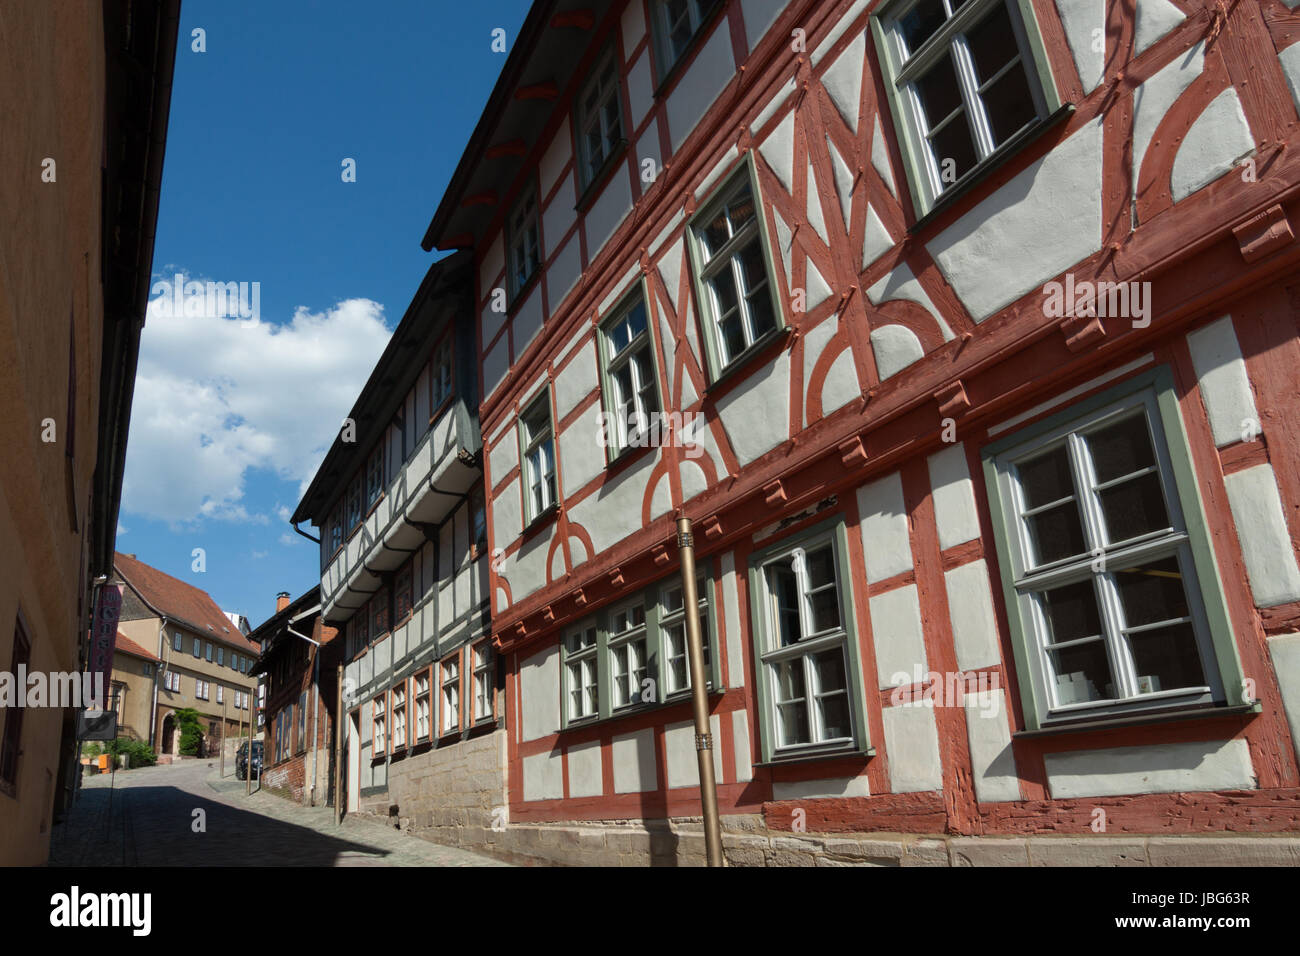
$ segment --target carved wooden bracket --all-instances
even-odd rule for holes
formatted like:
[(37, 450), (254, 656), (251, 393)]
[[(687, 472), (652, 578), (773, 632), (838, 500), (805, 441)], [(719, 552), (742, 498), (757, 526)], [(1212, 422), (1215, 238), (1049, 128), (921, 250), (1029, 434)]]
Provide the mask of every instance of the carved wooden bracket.
[(944, 417), (955, 417), (963, 413), (971, 407), (971, 403), (965, 391), (963, 384), (960, 380), (932, 394), (938, 404), (940, 415)]
[(704, 519), (701, 523), (706, 540), (722, 537), (723, 529), (719, 517), (715, 514)]
[(585, 607), (588, 602), (584, 589), (580, 587), (573, 592), (573, 599), (576, 606), (581, 607)]
[(1058, 326), (1065, 338), (1067, 348), (1073, 352), (1078, 352), (1094, 344), (1106, 336), (1105, 330), (1098, 316), (1069, 316), (1060, 322)]
[(847, 468), (851, 469), (865, 465), (867, 458), (866, 451), (860, 436), (855, 436), (838, 445), (842, 464)]
[(770, 506), (775, 507), (787, 501), (786, 494), (781, 481), (779, 479), (763, 486), (763, 491), (766, 503)]
[(1232, 232), (1237, 240), (1245, 262), (1253, 262), (1263, 258), (1294, 241), (1295, 235), (1281, 205), (1275, 204), (1263, 212), (1233, 228)]
[(611, 585), (615, 587), (623, 587), (625, 580), (620, 567), (616, 567), (609, 572), (609, 580)]
[(547, 605), (544, 609), (542, 615), (543, 620), (547, 623), (553, 623), (555, 619), (554, 611), (552, 605)]
[(670, 554), (666, 545), (660, 544), (652, 547), (652, 554), (654, 563), (658, 566), (662, 566), (668, 564), (671, 559)]

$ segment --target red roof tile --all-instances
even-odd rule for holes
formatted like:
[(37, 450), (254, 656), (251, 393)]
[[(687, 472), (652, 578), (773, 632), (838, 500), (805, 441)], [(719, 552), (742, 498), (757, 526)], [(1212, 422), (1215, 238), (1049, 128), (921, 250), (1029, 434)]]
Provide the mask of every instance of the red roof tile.
[(154, 662), (160, 662), (159, 658), (132, 640), (119, 630), (115, 642), (115, 650), (133, 655)]
[(170, 618), (176, 619), (200, 634), (206, 634), (253, 654), (258, 654), (259, 646), (247, 640), (206, 592), (122, 553), (115, 553), (115, 567), (119, 574), (144, 597), (147, 602)]

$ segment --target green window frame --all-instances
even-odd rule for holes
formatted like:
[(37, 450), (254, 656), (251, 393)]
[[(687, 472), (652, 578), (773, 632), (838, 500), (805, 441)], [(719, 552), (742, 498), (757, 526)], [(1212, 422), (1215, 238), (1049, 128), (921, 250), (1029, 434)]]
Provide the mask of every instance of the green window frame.
[(595, 184), (607, 166), (627, 142), (622, 106), (621, 79), (616, 51), (612, 46), (603, 54), (581, 90), (575, 109), (575, 128), (580, 194)]
[[(680, 574), (664, 579), (567, 628), (561, 639), (560, 682), (562, 730), (615, 718), (687, 699), (690, 686), (680, 687), (670, 678), (672, 633), (684, 620), (679, 596), (674, 607), (671, 593), (680, 591)], [(709, 694), (721, 692), (722, 686), (717, 643), (717, 610), (713, 599), (712, 576), (707, 566), (697, 566), (698, 612), (701, 617)], [(644, 686), (644, 678), (652, 680), (653, 687)], [(648, 689), (651, 699), (643, 699)]]
[[(762, 759), (765, 764), (832, 755), (872, 754), (867, 721), (867, 706), (854, 610), (846, 525), (838, 516), (775, 543), (751, 556), (749, 572)], [(800, 713), (806, 720), (808, 740), (783, 742), (785, 728), (798, 725)], [(843, 670), (837, 679), (833, 673), (837, 650)], [(826, 581), (826, 556), (831, 558), (832, 581)], [(842, 696), (848, 713), (841, 713), (836, 699)], [(834, 610), (837, 620), (827, 617)]]
[(1062, 107), (1031, 0), (895, 0), (872, 15), (871, 25), (917, 217), (927, 215), (941, 199), (1023, 144), (1026, 135)]
[(710, 382), (715, 384), (726, 371), (736, 368), (784, 331), (787, 325), (777, 288), (777, 275), (752, 150), (745, 154), (739, 167), (717, 187), (691, 218), (686, 231), (694, 286)]
[(672, 74), (677, 66), (711, 22), (715, 13), (723, 4), (725, 0), (650, 0), (651, 30), (660, 86)]
[(600, 323), (597, 336), (603, 403), (605, 414), (603, 437), (608, 461), (613, 461), (630, 448), (644, 447), (652, 432), (653, 417), (662, 411), (657, 343), (645, 282), (643, 278)]
[(549, 383), (526, 404), (518, 419), (517, 428), (525, 528), (555, 509), (558, 502), (558, 490), (557, 445)]
[[(1243, 677), (1171, 372), (1162, 366), (1080, 402), (982, 449), (983, 465), (1027, 732), (1087, 723), (1122, 722), (1254, 704)], [(1053, 552), (1039, 544), (1038, 528), (1052, 531)], [(1067, 486), (1070, 494), (1049, 498)]]

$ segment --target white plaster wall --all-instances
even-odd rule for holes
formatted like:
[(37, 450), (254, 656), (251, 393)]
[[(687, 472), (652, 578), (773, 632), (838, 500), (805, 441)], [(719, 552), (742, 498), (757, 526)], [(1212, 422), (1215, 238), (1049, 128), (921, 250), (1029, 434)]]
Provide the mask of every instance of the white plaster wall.
[(741, 467), (749, 464), (787, 439), (789, 424), (789, 397), (790, 353), (784, 350), (763, 369), (753, 372), (716, 403), (717, 410)]
[(524, 660), (519, 664), (520, 684), (521, 736), (522, 741), (529, 741), (558, 732), (560, 728), (560, 650), (558, 645), (553, 645)]
[(567, 752), (568, 766), (569, 794), (571, 798), (598, 796), (603, 793), (602, 774), (602, 762), (600, 740), (595, 740), (569, 748)]
[(607, 180), (599, 196), (589, 208), (583, 221), (589, 262), (594, 261), (607, 241), (632, 208), (632, 198), (631, 183), (626, 169), (620, 165)]
[(539, 163), (538, 173), (540, 197), (547, 196), (557, 181), (564, 166), (571, 159), (572, 152), (569, 122), (567, 116), (561, 123)]
[(516, 476), (492, 502), (493, 542), (495, 547), (504, 548), (513, 542), (522, 533), (520, 482)]
[(489, 397), (501, 384), (509, 370), (510, 363), (509, 354), (509, 342), (508, 337), (503, 336), (493, 348), (488, 352), (483, 361), (483, 397)]
[[(694, 721), (667, 725), (664, 730), (667, 763), (666, 768), (668, 788), (699, 787), (698, 758), (694, 743)], [(713, 738), (712, 756), (714, 765), (715, 781), (723, 781), (723, 769), (721, 747), (721, 727), (719, 715), (710, 715), (710, 732)]]
[(885, 324), (871, 330), (870, 339), (879, 378), (883, 381), (895, 375), (924, 357), (924, 349), (915, 333), (904, 326), (896, 324)]
[(656, 773), (657, 762), (655, 750), (654, 731), (648, 728), (630, 734), (613, 737), (611, 749), (615, 793), (643, 792), (657, 788)]
[(486, 296), (489, 290), (504, 267), (504, 241), (501, 233), (498, 231), (484, 253), (479, 270), (479, 284), (477, 292), (480, 299)]
[(606, 550), (619, 541), (642, 528), (641, 507), (650, 474), (659, 460), (660, 454), (657, 450), (605, 483), (596, 493), (589, 495), (570, 508), (570, 517), (586, 529), (597, 553)]
[[(911, 684), (915, 681), (915, 672), (918, 668), (923, 675), (927, 669), (917, 586), (907, 585), (870, 598), (869, 605), (880, 689)], [(908, 675), (905, 679), (894, 679), (900, 673)]]
[(941, 550), (979, 537), (980, 532), (973, 487), (967, 465), (965, 448), (962, 443), (956, 443), (928, 457), (927, 462), (932, 485), (936, 524)]
[(958, 667), (963, 670), (993, 666), (1000, 662), (997, 628), (987, 567), (983, 558), (948, 570), (944, 576)]
[(811, 62), (816, 67), (854, 22), (870, 4), (871, 0), (855, 0), (828, 33), (825, 38), (818, 42), (811, 55)]
[(1238, 159), (1253, 151), (1255, 144), (1237, 92), (1231, 85), (1217, 96), (1196, 119), (1177, 150), (1171, 173), (1171, 194), (1174, 202), (1178, 202), (1234, 169)]
[(1185, 89), (1201, 74), (1204, 64), (1204, 40), (1178, 56), (1134, 90), (1133, 138), (1133, 185), (1136, 192), (1142, 162), (1159, 123)]
[(845, 50), (832, 61), (823, 74), (822, 82), (838, 112), (853, 131), (857, 132), (859, 120), (859, 108), (867, 40), (865, 33), (858, 33)]
[(735, 763), (735, 778), (737, 782), (747, 782), (752, 780), (752, 759), (747, 716), (747, 712), (743, 710), (732, 711), (733, 748)]
[(675, 154), (708, 109), (736, 73), (735, 64), (730, 37), (725, 20), (719, 19), (714, 25), (712, 33), (699, 53), (676, 84), (668, 98), (666, 106), (672, 148)]
[(1245, 365), (1230, 316), (1225, 316), (1188, 334), (1187, 339), (1202, 398), (1216, 446), (1220, 448), (1243, 439), (1243, 430), (1253, 425), (1258, 427), (1259, 420)]
[(1089, 93), (1099, 85), (1103, 77), (1105, 53), (1104, 44), (1101, 49), (1094, 49), (1095, 30), (1105, 32), (1105, 0), (1055, 0), (1071, 53), (1082, 82), (1085, 93)]
[(1137, 4), (1134, 49), (1134, 56), (1140, 55), (1180, 24), (1185, 18), (1181, 11), (1167, 0), (1138, 0)]
[(942, 790), (942, 766), (939, 751), (937, 726), (933, 708), (918, 706), (894, 706), (884, 708), (882, 714), (891, 790), (896, 793)]
[(1256, 605), (1260, 607), (1271, 607), (1300, 599), (1300, 572), (1290, 538), (1286, 519), (1271, 464), (1260, 464), (1226, 476), (1224, 480)]
[(547, 271), (547, 294), (548, 306), (552, 314), (556, 312), (568, 294), (575, 286), (581, 276), (581, 247), (576, 233), (568, 241), (556, 256)]
[[(497, 484), (519, 464), (519, 451), (515, 433), (512, 429), (509, 434), (492, 447), (489, 453), (489, 464), (493, 483)], [(508, 422), (513, 425), (514, 419), (511, 415)]]
[(1269, 637), (1267, 644), (1280, 689), (1285, 714), (1291, 734), (1293, 749), (1300, 760), (1300, 632)]
[(559, 452), (562, 465), (563, 492), (566, 497), (573, 494), (603, 471), (606, 463), (606, 451), (598, 442), (599, 417), (603, 408), (598, 402), (592, 404), (574, 420), (575, 421), (559, 435)]
[(794, 114), (792, 110), (782, 118), (767, 137), (759, 145), (759, 153), (767, 162), (788, 193), (792, 189), (793, 175)]
[(650, 54), (647, 49), (634, 61), (627, 76), (627, 86), (630, 109), (629, 124), (632, 129), (638, 128), (653, 105), (653, 83)]
[(562, 762), (559, 756), (548, 753), (541, 753), (523, 758), (524, 797), (525, 801), (563, 798), (563, 789)]
[(544, 530), (524, 542), (518, 551), (503, 559), (499, 573), (509, 584), (512, 597), (516, 603), (543, 587), (547, 582), (546, 560), (556, 527), (552, 524)]
[[(977, 323), (1098, 250), (1102, 233), (1102, 122), (1099, 117), (1080, 128), (1052, 151), (1026, 168), (929, 242), (927, 248)], [(1072, 224), (1069, 229), (1060, 229), (1062, 221)], [(1043, 242), (1043, 236), (1053, 236), (1052, 242)]]
[(728, 687), (736, 688), (744, 686), (744, 663), (741, 642), (741, 620), (734, 552), (727, 551), (721, 556), (720, 565), (723, 599), (723, 614), (725, 626), (728, 664), (727, 681)]
[(1005, 693), (999, 689), (968, 694), (963, 698), (968, 740), (972, 763), (972, 773), (978, 802), (1016, 801), (1021, 798), (1017, 769), (1012, 748)]
[(857, 494), (867, 582), (874, 583), (913, 569), (913, 560), (910, 546), (909, 521), (906, 510), (900, 473), (895, 472), (858, 489)]
[(1300, 43), (1294, 43), (1285, 48), (1277, 55), (1283, 71), (1295, 105), (1298, 112), (1300, 112)]
[(788, 4), (788, 0), (741, 0), (741, 10), (746, 36), (751, 51), (755, 48), (778, 17)]
[(585, 398), (599, 386), (597, 359), (594, 338), (585, 343), (578, 352), (559, 372), (555, 377), (555, 402), (557, 419), (564, 419)]
[(1150, 793), (1254, 789), (1257, 785), (1247, 743), (1243, 738), (1223, 741), (1173, 743), (1049, 754), (1044, 757), (1051, 798), (1056, 799)]
[(835, 778), (790, 782), (773, 782), (773, 797), (774, 801), (844, 797), (863, 797), (870, 796), (869, 784), (866, 775), (849, 778)]
[(577, 215), (575, 207), (576, 192), (573, 183), (574, 172), (570, 172), (564, 176), (564, 184), (542, 213), (542, 227), (544, 246), (543, 258), (549, 258), (555, 251), (576, 219)]

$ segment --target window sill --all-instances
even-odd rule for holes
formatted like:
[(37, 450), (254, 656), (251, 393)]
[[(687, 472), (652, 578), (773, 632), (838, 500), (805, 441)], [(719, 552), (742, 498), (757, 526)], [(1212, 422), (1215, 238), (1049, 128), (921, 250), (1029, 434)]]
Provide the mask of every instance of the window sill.
[[(725, 2), (718, 2), (711, 11), (703, 19), (686, 47), (661, 79), (654, 90), (653, 95), (655, 100), (663, 99), (669, 88), (686, 68), (687, 62), (712, 32), (712, 28), (727, 6)], [(649, 26), (650, 37), (649, 48), (653, 58), (656, 62), (660, 53), (655, 27)], [(659, 63), (655, 62), (656, 69)]]
[(1026, 127), (1002, 145), (958, 182), (939, 196), (932, 205), (907, 231), (909, 236), (918, 234), (1014, 156), (1031, 143), (1070, 116), (1075, 110), (1074, 103), (1066, 103), (1054, 112)]
[(1195, 705), (1189, 708), (1146, 712), (1100, 719), (1065, 721), (1058, 721), (1035, 730), (1021, 730), (1012, 733), (1012, 739), (1031, 739), (1065, 734), (1204, 719), (1224, 717), (1246, 716), (1262, 712), (1262, 703), (1257, 700), (1251, 703), (1228, 706)]
[(524, 528), (520, 536), (520, 540), (526, 540), (534, 536), (546, 525), (555, 519), (559, 512), (559, 503), (553, 503), (532, 519)]
[(626, 138), (622, 138), (616, 144), (589, 182), (584, 187), (578, 198), (574, 208), (576, 212), (585, 213), (594, 203), (615, 170), (625, 158), (630, 144)]
[(628, 444), (619, 449), (607, 460), (606, 470), (611, 476), (629, 467), (636, 461), (645, 455), (652, 452), (656, 446), (648, 444), (642, 445), (636, 445)]
[(705, 388), (706, 396), (717, 397), (716, 392), (757, 365), (774, 356), (786, 347), (792, 335), (792, 330), (789, 326), (784, 325), (767, 333), (732, 360)]
[(867, 758), (874, 757), (876, 753), (874, 746), (865, 748), (841, 749), (830, 751), (820, 751), (800, 752), (777, 756), (768, 761), (754, 763), (754, 767), (765, 767), (770, 768), (798, 764), (829, 761), (839, 759)]

